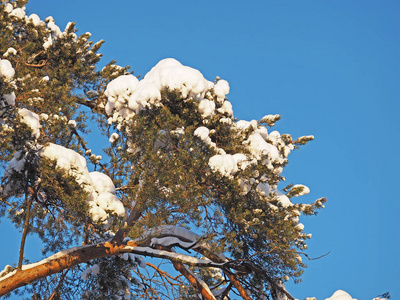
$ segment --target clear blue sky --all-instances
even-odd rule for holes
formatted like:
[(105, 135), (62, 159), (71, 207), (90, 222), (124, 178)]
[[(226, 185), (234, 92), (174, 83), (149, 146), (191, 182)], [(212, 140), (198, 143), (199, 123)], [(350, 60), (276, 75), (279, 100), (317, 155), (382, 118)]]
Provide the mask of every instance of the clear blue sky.
[[(289, 133), (295, 137), (312, 134), (317, 139), (289, 157), (290, 163), (284, 172), (288, 182), (306, 184), (312, 192), (302, 199), (310, 202), (325, 195), (328, 199), (327, 207), (316, 217), (309, 217), (302, 220), (313, 237), (309, 245), (309, 256), (316, 257), (331, 251), (329, 255), (321, 259), (309, 262), (301, 284), (286, 286), (296, 298), (315, 297), (324, 299), (340, 288), (359, 300), (370, 299), (389, 290), (393, 299), (400, 299), (400, 265), (398, 257), (400, 244), (400, 202), (398, 191), (400, 161), (398, 155), (400, 122), (397, 115), (400, 111), (399, 93), (400, 65), (400, 2), (396, 0), (376, 0), (272, 1), (268, 0), (228, 1), (133, 1), (71, 0), (67, 1), (31, 0), (26, 13), (37, 13), (42, 19), (52, 15), (62, 31), (68, 21), (75, 21), (80, 33), (91, 32), (94, 42), (103, 38), (106, 42), (102, 49), (104, 63), (117, 58), (119, 65), (130, 65), (137, 75), (143, 75), (162, 58), (173, 57), (185, 64), (198, 69), (211, 81), (217, 76), (229, 81), (232, 90), (228, 96), (233, 105), (235, 117), (247, 120), (258, 119), (267, 114), (282, 114), (282, 119), (275, 127), (282, 133)], [(0, 265), (11, 263), (3, 260), (10, 256), (2, 255)]]

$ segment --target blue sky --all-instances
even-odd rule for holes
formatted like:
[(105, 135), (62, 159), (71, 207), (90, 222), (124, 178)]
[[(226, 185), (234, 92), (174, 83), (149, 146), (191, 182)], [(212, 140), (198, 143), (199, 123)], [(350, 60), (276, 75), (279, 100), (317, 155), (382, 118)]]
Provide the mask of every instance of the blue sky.
[[(316, 140), (289, 156), (290, 162), (284, 173), (288, 182), (306, 184), (312, 191), (302, 199), (309, 202), (324, 196), (329, 199), (325, 209), (316, 217), (302, 218), (306, 230), (314, 235), (309, 244), (309, 256), (315, 257), (332, 252), (320, 260), (309, 261), (301, 284), (290, 284), (286, 287), (296, 298), (315, 297), (325, 299), (338, 289), (343, 289), (355, 298), (368, 300), (389, 290), (394, 300), (400, 298), (400, 264), (398, 259), (400, 231), (400, 203), (398, 188), (400, 162), (398, 154), (400, 122), (397, 115), (400, 111), (399, 95), (400, 63), (400, 2), (395, 0), (379, 0), (272, 1), (268, 0), (228, 1), (107, 1), (97, 0), (77, 1), (31, 0), (27, 7), (27, 13), (37, 13), (42, 19), (51, 15), (62, 30), (69, 20), (76, 22), (80, 33), (91, 32), (94, 42), (103, 38), (106, 42), (101, 51), (104, 55), (103, 64), (115, 58), (120, 65), (130, 65), (137, 75), (143, 75), (162, 58), (174, 57), (184, 64), (199, 69), (209, 81), (218, 76), (229, 81), (231, 89), (229, 96), (237, 119), (259, 119), (266, 114), (281, 114), (282, 118), (275, 127), (282, 133), (290, 133), (293, 137), (314, 134)], [(18, 254), (6, 251), (2, 246), (1, 266), (10, 262)], [(0, 231), (9, 230), (6, 224), (1, 223)], [(18, 237), (13, 248), (18, 250)]]

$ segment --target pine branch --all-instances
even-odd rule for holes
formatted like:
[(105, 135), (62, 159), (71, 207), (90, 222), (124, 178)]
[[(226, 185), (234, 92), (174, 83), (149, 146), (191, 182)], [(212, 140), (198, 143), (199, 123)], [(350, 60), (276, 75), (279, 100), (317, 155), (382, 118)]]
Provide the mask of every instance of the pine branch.
[(30, 216), (30, 211), (32, 202), (32, 198), (29, 195), (28, 183), (26, 183), (25, 199), (26, 207), (26, 212), (24, 225), (23, 234), (21, 240), (19, 255), (18, 266), (18, 270), (21, 270), (23, 262), (24, 255), (24, 251), (26, 239), (26, 237), (28, 233)]

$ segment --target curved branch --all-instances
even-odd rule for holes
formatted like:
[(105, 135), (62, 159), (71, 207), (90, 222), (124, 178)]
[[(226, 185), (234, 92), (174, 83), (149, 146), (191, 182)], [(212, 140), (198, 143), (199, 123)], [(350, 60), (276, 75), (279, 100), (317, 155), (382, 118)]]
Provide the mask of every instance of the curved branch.
[(93, 245), (86, 245), (72, 248), (67, 250), (61, 251), (43, 260), (33, 264), (22, 266), (20, 270), (15, 270), (0, 278), (0, 297), (16, 289), (53, 274), (58, 273), (82, 263), (90, 261), (94, 259), (127, 253), (133, 253), (145, 256), (168, 259), (173, 263), (182, 263), (195, 266), (212, 267), (221, 267), (221, 264), (216, 264), (209, 260), (199, 259), (186, 255), (163, 250), (154, 249), (149, 247), (139, 247), (134, 241), (129, 241), (125, 244), (121, 244), (106, 242)]
[(47, 62), (46, 60), (42, 60), (38, 63), (40, 64), (32, 64), (24, 62), (24, 65), (29, 67), (33, 67), (40, 68), (45, 66)]
[(77, 265), (81, 263), (87, 262), (93, 259), (115, 255), (121, 250), (110, 243), (100, 243), (102, 244), (84, 246), (72, 248), (68, 250), (62, 251), (39, 262), (33, 264), (22, 266), (21, 270), (16, 270), (0, 278), (0, 297), (16, 289), (53, 274), (58, 273)]

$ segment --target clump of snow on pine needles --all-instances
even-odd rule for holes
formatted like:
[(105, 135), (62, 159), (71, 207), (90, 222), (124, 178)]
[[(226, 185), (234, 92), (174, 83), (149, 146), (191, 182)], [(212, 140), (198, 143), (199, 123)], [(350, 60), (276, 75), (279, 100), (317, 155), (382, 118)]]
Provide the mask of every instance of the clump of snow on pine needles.
[(229, 154), (219, 154), (212, 156), (209, 160), (209, 165), (212, 170), (216, 172), (216, 171), (220, 172), (223, 176), (232, 177), (239, 171), (239, 167), (238, 164), (242, 162), (247, 160), (247, 159), (246, 155), (239, 153), (233, 155)]
[(1, 77), (9, 80), (13, 78), (15, 74), (15, 71), (10, 61), (6, 59), (0, 59), (0, 79)]
[(40, 17), (36, 14), (31, 14), (28, 19), (28, 21), (32, 22), (34, 25), (35, 26), (39, 26), (44, 25), (44, 22), (40, 20)]
[(98, 172), (90, 172), (88, 171), (85, 158), (73, 150), (57, 145), (51, 143), (42, 149), (41, 155), (50, 159), (56, 161), (56, 168), (66, 171), (69, 175), (73, 176), (75, 179), (89, 195), (88, 200), (89, 207), (89, 212), (93, 221), (107, 223), (109, 216), (108, 211), (116, 214), (119, 216), (125, 216), (125, 209), (121, 201), (114, 195), (115, 191), (115, 187), (111, 179), (105, 174)]
[(128, 74), (130, 75), (123, 75), (118, 77), (112, 81), (108, 84), (105, 93), (107, 97), (108, 101), (105, 107), (105, 110), (108, 116), (112, 115), (113, 110), (119, 111), (120, 109), (125, 108), (130, 96), (134, 91), (139, 82), (139, 81), (134, 75)]
[[(204, 78), (200, 71), (184, 65), (172, 58), (168, 58), (162, 60), (149, 71), (140, 82), (132, 75), (123, 75), (118, 77), (109, 83), (106, 90), (107, 101), (105, 108), (107, 115), (111, 116), (115, 113), (124, 117), (131, 116), (145, 108), (151, 107), (159, 105), (161, 98), (161, 91), (166, 88), (178, 91), (183, 98), (192, 97), (200, 102), (199, 109), (203, 117), (209, 117), (215, 112), (215, 103), (205, 98), (206, 92), (214, 87), (214, 84)], [(229, 92), (229, 88), (225, 88), (222, 81), (217, 97), (225, 97), (224, 92)], [(228, 104), (222, 109), (229, 114), (230, 110)]]
[(301, 184), (297, 184), (293, 186), (292, 187), (290, 191), (291, 194), (296, 197), (299, 196), (305, 195), (310, 193), (310, 189), (306, 186)]
[(26, 124), (32, 131), (33, 137), (37, 139), (40, 137), (40, 125), (39, 116), (35, 113), (27, 109), (23, 108), (18, 110), (18, 112), (22, 122)]
[(22, 19), (21, 20), (25, 18), (26, 16), (26, 15), (25, 11), (21, 8), (17, 7), (18, 8), (13, 9), (9, 14), (10, 17), (14, 17), (18, 19)]
[(4, 10), (5, 12), (9, 14), (13, 11), (14, 8), (12, 4), (11, 3), (7, 3), (6, 5), (5, 3)]
[(4, 105), (5, 104), (11, 106), (15, 105), (15, 93), (13, 92), (11, 93), (2, 95), (2, 96), (5, 101)]
[(346, 292), (342, 290), (337, 290), (331, 297), (324, 299), (327, 300), (358, 300), (354, 298), (353, 298)]
[(207, 145), (214, 149), (219, 150), (214, 142), (213, 143), (209, 135), (210, 134), (210, 130), (206, 127), (202, 126), (196, 129), (193, 134), (198, 137)]
[(11, 47), (9, 48), (8, 48), (6, 52), (3, 54), (3, 58), (4, 57), (12, 56), (17, 54), (17, 50), (15, 48)]
[(219, 81), (215, 84), (214, 89), (215, 94), (217, 97), (217, 101), (221, 103), (224, 102), (225, 98), (225, 96), (229, 93), (230, 89), (229, 84), (226, 80), (217, 80)]
[(110, 144), (111, 143), (114, 143), (117, 139), (118, 141), (119, 135), (116, 133), (112, 133), (109, 139)]

